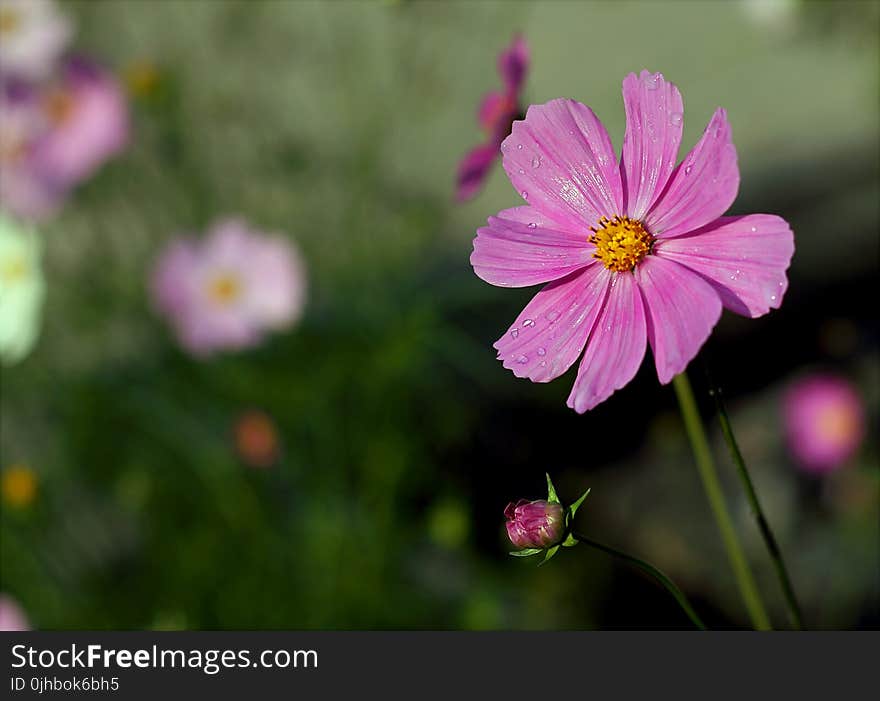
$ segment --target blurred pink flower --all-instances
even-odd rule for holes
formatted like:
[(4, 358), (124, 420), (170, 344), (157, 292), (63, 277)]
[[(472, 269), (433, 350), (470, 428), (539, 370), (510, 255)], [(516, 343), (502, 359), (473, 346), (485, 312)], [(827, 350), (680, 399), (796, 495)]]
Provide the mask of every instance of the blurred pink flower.
[(67, 61), (62, 68), (60, 79), (43, 91), (42, 102), (49, 126), (36, 144), (33, 156), (37, 167), (43, 178), (57, 187), (69, 188), (88, 178), (109, 159), (124, 149), (128, 142), (129, 132), (129, 114), (124, 92), (115, 78), (108, 72), (86, 59), (76, 58)]
[(537, 548), (546, 549), (561, 542), (565, 533), (565, 512), (562, 504), (540, 500), (532, 501), (520, 500), (516, 504), (510, 503), (505, 509), (504, 514), (507, 520), (506, 527), (509, 539), (516, 546), (520, 548)]
[(251, 347), (260, 343), (267, 331), (285, 328), (295, 322), (302, 314), (305, 295), (305, 270), (297, 250), (291, 242), (279, 236), (271, 236), (252, 230), (241, 220), (229, 219), (217, 223), (203, 240), (181, 239), (173, 241), (160, 256), (152, 278), (152, 294), (156, 308), (169, 319), (182, 345), (193, 354), (204, 355), (219, 350)]
[(842, 377), (826, 374), (817, 374), (795, 381), (783, 395), (782, 410), (786, 439), (790, 453), (804, 470), (814, 473), (824, 473), (833, 471), (843, 466), (858, 450), (866, 431), (864, 405), (855, 387)]
[(484, 96), (478, 111), (478, 122), (487, 134), (489, 141), (474, 148), (463, 157), (458, 167), (456, 196), (458, 201), (464, 201), (474, 196), (481, 188), (493, 163), (500, 153), (500, 144), (510, 132), (511, 124), (521, 112), (520, 98), (529, 62), (529, 51), (525, 40), (519, 36), (515, 36), (510, 46), (498, 56), (498, 70), (504, 84), (504, 90), (500, 92), (491, 92)]
[(54, 213), (72, 188), (91, 176), (107, 160), (123, 149), (128, 142), (129, 126), (128, 108), (121, 88), (110, 74), (87, 60), (76, 58), (64, 62), (56, 79), (37, 86), (16, 82), (7, 84), (0, 99), (0, 206), (17, 216), (33, 220), (42, 219)]
[(0, 594), (0, 631), (17, 632), (32, 630), (30, 624), (26, 615), (18, 603), (8, 595), (4, 594)]
[(69, 21), (58, 9), (57, 4), (51, 0), (0, 0), (0, 77), (34, 80), (42, 79), (51, 73), (57, 61), (65, 50), (73, 32)]
[(37, 168), (33, 156), (35, 144), (46, 128), (46, 119), (36, 92), (30, 88), (22, 85), (8, 85), (0, 89), (0, 207), (17, 217), (30, 220), (43, 219), (56, 211), (64, 197), (64, 191), (46, 181)]
[(780, 306), (787, 284), (786, 272), (794, 250), (793, 234), (787, 222), (776, 215), (762, 214), (722, 217), (736, 197), (739, 181), (736, 153), (725, 111), (718, 108), (699, 142), (676, 168), (683, 121), (683, 104), (678, 89), (657, 72), (627, 75), (623, 83), (626, 129), (619, 165), (606, 129), (588, 106), (564, 98), (530, 107), (524, 121), (517, 121), (501, 146), (504, 170), (527, 205), (502, 211), (477, 232), (471, 262), (477, 275), (494, 286), (517, 287), (546, 283), (495, 345), (504, 367), (535, 382), (547, 382), (563, 374), (584, 352), (567, 406), (581, 413), (594, 407), (633, 379), (650, 341), (660, 382), (664, 384), (683, 371), (708, 337), (724, 308), (754, 318)]

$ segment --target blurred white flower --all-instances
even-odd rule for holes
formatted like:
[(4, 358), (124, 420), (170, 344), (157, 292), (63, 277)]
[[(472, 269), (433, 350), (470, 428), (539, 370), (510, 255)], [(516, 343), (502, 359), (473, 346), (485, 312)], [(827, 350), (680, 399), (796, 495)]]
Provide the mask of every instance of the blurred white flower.
[(32, 229), (23, 227), (0, 212), (0, 360), (7, 364), (19, 361), (31, 350), (39, 335), (41, 311), (45, 295), (45, 282), (41, 268), (42, 242), (37, 232)]
[(0, 74), (28, 80), (40, 79), (48, 75), (66, 48), (73, 32), (72, 24), (60, 11), (53, 0), (0, 0)]
[(800, 0), (741, 0), (741, 5), (748, 19), (754, 24), (765, 29), (784, 31), (789, 29), (794, 25), (799, 8)]

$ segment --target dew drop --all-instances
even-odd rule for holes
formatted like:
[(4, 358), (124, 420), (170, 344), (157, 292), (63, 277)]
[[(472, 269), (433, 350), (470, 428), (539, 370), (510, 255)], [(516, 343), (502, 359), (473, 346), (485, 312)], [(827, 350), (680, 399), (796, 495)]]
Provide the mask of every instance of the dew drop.
[(651, 75), (645, 75), (644, 80), (645, 86), (650, 90), (654, 90), (658, 88), (658, 74)]
[(523, 365), (521, 364), (526, 364), (528, 361), (528, 357), (525, 355), (520, 355), (517, 359), (517, 363)]
[(540, 156), (536, 156), (532, 158), (531, 164), (533, 168), (539, 168), (542, 164), (542, 160)]
[(518, 150), (521, 150), (523, 148), (523, 144), (518, 144), (517, 147)]
[(541, 361), (540, 366), (541, 367), (543, 368), (546, 367), (546, 361)]
[(774, 301), (778, 298), (777, 297), (776, 295), (771, 295), (770, 299), (772, 300), (770, 301)]
[(537, 350), (537, 354), (542, 357), (546, 355), (546, 349), (543, 347), (539, 347)]
[(524, 199), (528, 199), (528, 192), (526, 191), (522, 191), (521, 194), (522, 198)]
[(757, 227), (753, 226), (751, 228), (751, 232), (755, 232), (757, 231)]
[(678, 112), (674, 112), (670, 114), (669, 121), (672, 126), (681, 126), (683, 119), (683, 115)]
[(529, 222), (528, 224), (528, 228), (533, 229), (535, 229), (537, 226), (538, 225), (534, 222)]
[(519, 334), (519, 330), (517, 328), (513, 328), (510, 333), (512, 338), (515, 339), (517, 338)]
[(534, 326), (535, 322), (531, 319), (526, 319), (522, 322), (524, 327), (529, 327)]
[(521, 168), (519, 168), (518, 171), (521, 175), (525, 173), (525, 170)]
[(688, 165), (685, 169), (685, 175), (689, 175), (690, 174), (692, 170), (692, 166), (690, 165)]

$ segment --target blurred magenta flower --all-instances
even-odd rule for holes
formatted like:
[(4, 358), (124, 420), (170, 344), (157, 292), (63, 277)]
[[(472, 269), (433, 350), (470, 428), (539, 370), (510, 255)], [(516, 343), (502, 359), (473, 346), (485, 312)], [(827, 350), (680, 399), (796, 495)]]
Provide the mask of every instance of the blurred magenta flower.
[(861, 398), (855, 387), (843, 377), (827, 374), (815, 374), (794, 382), (783, 395), (782, 409), (786, 439), (790, 453), (804, 470), (814, 473), (827, 473), (842, 467), (858, 450), (866, 431), (865, 409)]
[(474, 148), (463, 157), (458, 167), (456, 196), (458, 201), (464, 201), (474, 196), (481, 188), (493, 163), (499, 155), (501, 143), (510, 132), (512, 123), (521, 113), (520, 98), (529, 62), (529, 51), (525, 40), (520, 36), (515, 36), (510, 45), (498, 56), (498, 70), (504, 84), (503, 91), (489, 93), (484, 96), (477, 114), (479, 123), (486, 133), (488, 141)]
[(93, 175), (97, 169), (127, 146), (129, 133), (129, 117), (127, 103), (119, 84), (111, 74), (86, 59), (74, 58), (64, 62), (55, 78), (40, 85), (13, 83), (4, 87), (0, 102), (0, 206), (19, 217), (34, 220), (42, 219), (54, 213), (72, 188)]
[(29, 631), (31, 628), (29, 620), (20, 605), (11, 597), (5, 594), (0, 593), (0, 631), (15, 632)]
[(505, 509), (504, 514), (507, 520), (506, 526), (509, 539), (517, 547), (547, 549), (561, 542), (565, 535), (565, 514), (564, 509), (560, 503), (552, 503), (545, 500), (528, 501), (520, 499), (516, 504), (510, 503)]
[(666, 384), (686, 367), (708, 337), (724, 308), (754, 318), (780, 306), (787, 285), (786, 272), (794, 250), (793, 233), (785, 220), (769, 213), (722, 217), (736, 197), (739, 181), (736, 153), (725, 111), (718, 108), (699, 142), (676, 167), (683, 120), (683, 104), (678, 89), (658, 73), (628, 74), (623, 83), (626, 129), (619, 165), (606, 129), (588, 106), (564, 98), (530, 107), (524, 121), (514, 122), (511, 135), (501, 145), (504, 169), (527, 205), (502, 211), (477, 232), (471, 262), (477, 275), (491, 284), (513, 288), (546, 283), (495, 346), (503, 366), (536, 382), (547, 382), (563, 374), (585, 350), (567, 405), (580, 413), (594, 407), (633, 379), (650, 341), (660, 382)]
[(0, 78), (15, 78), (27, 80), (37, 80), (46, 77), (53, 69), (56, 62), (65, 50), (73, 32), (71, 24), (52, 0), (0, 0)]
[(152, 295), (156, 309), (169, 319), (182, 346), (193, 354), (202, 355), (225, 349), (241, 349), (259, 344), (267, 331), (285, 328), (301, 317), (305, 295), (305, 271), (298, 252), (291, 242), (279, 236), (271, 236), (252, 230), (245, 221), (228, 218), (216, 224), (202, 241), (182, 238), (172, 242), (159, 257), (152, 279)]

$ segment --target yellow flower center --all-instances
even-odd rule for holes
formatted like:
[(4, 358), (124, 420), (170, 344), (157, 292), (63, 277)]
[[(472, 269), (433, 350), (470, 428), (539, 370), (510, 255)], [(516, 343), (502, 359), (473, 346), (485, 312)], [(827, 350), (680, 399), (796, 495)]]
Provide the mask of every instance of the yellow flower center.
[(21, 257), (14, 257), (5, 261), (0, 261), (0, 281), (9, 284), (15, 283), (25, 277), (28, 271), (27, 263)]
[(821, 437), (829, 442), (840, 443), (848, 440), (858, 431), (858, 418), (853, 412), (839, 406), (828, 406), (820, 413), (817, 423), (817, 430)]
[(208, 286), (208, 296), (215, 302), (223, 306), (229, 305), (239, 297), (241, 292), (241, 286), (239, 280), (234, 276), (230, 274), (220, 275), (212, 279)]
[(20, 24), (20, 14), (11, 8), (0, 8), (0, 34), (11, 34), (17, 29)]
[(607, 269), (618, 272), (632, 271), (645, 256), (651, 253), (654, 237), (648, 232), (640, 221), (631, 219), (626, 216), (616, 216), (612, 219), (603, 216), (598, 223), (598, 227), (590, 227), (594, 234), (589, 237), (589, 241), (597, 246), (593, 257), (601, 260)]
[(27, 466), (16, 464), (4, 470), (2, 474), (2, 496), (5, 503), (11, 506), (20, 508), (27, 506), (33, 501), (37, 491), (37, 482), (35, 474)]
[(51, 91), (45, 99), (43, 104), (45, 112), (48, 118), (53, 124), (58, 125), (66, 122), (75, 109), (75, 101), (70, 93), (62, 89), (56, 89)]

